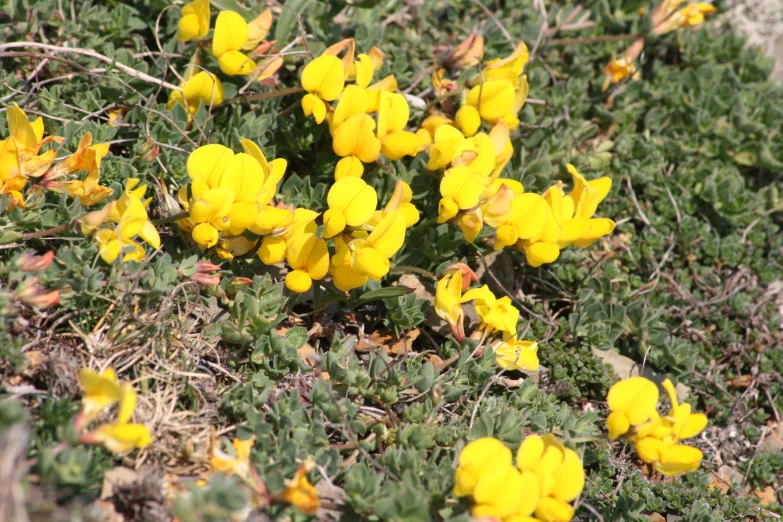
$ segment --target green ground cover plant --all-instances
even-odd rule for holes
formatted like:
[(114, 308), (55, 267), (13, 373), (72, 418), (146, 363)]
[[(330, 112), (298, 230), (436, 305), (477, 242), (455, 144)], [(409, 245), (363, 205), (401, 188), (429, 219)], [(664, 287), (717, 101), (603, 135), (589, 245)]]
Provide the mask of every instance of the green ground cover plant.
[[(773, 64), (705, 8), (637, 2), (365, 1), (212, 2), (11, 0), (0, 16), (0, 514), (2, 520), (466, 520), (483, 516), (500, 520), (776, 520), (783, 514), (783, 359), (780, 183), (783, 170), (783, 88), (769, 80)], [(480, 481), (497, 480), (488, 500)]]

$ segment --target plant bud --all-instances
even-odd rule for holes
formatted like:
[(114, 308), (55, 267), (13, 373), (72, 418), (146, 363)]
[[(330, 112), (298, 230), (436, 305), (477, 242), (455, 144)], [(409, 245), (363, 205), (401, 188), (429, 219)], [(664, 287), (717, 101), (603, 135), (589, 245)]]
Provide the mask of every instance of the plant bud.
[(29, 253), (25, 253), (17, 259), (17, 265), (23, 272), (36, 272), (46, 270), (51, 264), (54, 258), (54, 251), (50, 251), (40, 256), (37, 256)]

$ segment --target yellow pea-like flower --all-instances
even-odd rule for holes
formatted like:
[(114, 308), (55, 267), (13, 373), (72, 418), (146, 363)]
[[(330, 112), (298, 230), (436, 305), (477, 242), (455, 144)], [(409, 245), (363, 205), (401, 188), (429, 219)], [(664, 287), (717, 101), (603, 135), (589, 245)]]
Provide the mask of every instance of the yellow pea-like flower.
[(637, 376), (620, 381), (612, 386), (607, 396), (607, 402), (611, 413), (607, 419), (607, 424), (610, 440), (614, 440), (627, 433), (631, 426), (638, 426), (657, 416), (656, 410), (659, 394), (657, 386), (651, 381), (643, 377)]
[(464, 326), (464, 311), (461, 305), (468, 301), (463, 295), (463, 275), (461, 271), (449, 272), (441, 279), (437, 282), (434, 306), (436, 314), (442, 319), (448, 323), (458, 341), (462, 341), (465, 337)]
[(207, 36), (210, 26), (210, 0), (194, 0), (183, 6), (181, 11), (182, 17), (178, 23), (178, 41), (185, 42), (198, 39), (202, 39)]
[[(288, 483), (282, 493), (282, 499), (293, 506), (301, 512), (310, 515), (314, 515), (318, 510), (320, 506), (320, 497), (315, 487), (308, 481), (307, 476), (308, 466), (305, 462), (296, 472), (294, 476)], [(314, 463), (310, 462), (311, 466)]]
[(301, 83), (303, 88), (308, 94), (303, 98), (302, 103), (305, 116), (314, 115), (318, 124), (325, 120), (327, 110), (324, 101), (332, 101), (338, 98), (342, 92), (345, 84), (344, 66), (341, 60), (335, 56), (326, 54), (316, 58), (306, 65), (302, 73)]
[(324, 230), (323, 234), (325, 238), (330, 238), (342, 232), (346, 226), (358, 227), (367, 223), (372, 217), (377, 205), (377, 192), (359, 177), (345, 177), (335, 182), (330, 189), (327, 196), (327, 202), (329, 209), (323, 214)]
[(285, 282), (287, 287), (293, 292), (302, 293), (310, 289), (313, 280), (320, 280), (328, 273), (329, 265), (329, 255), (328, 248), (324, 240), (308, 233), (303, 233), (295, 236), (286, 247), (286, 260), (293, 270), (286, 275)]
[(463, 105), (457, 112), (455, 116), (455, 123), (458, 129), (462, 132), (465, 137), (470, 137), (476, 134), (481, 124), (481, 115), (476, 107), (472, 105)]
[(458, 497), (473, 495), (477, 485), (482, 478), (495, 470), (504, 468), (512, 464), (512, 451), (498, 440), (490, 437), (484, 437), (471, 442), (462, 449), (459, 456), (459, 464), (455, 474), (454, 494)]
[(198, 107), (199, 102), (203, 102), (206, 107), (215, 107), (221, 105), (224, 99), (224, 90), (221, 82), (214, 74), (204, 71), (200, 71), (187, 81), (183, 88), (183, 97), (193, 113)]
[(79, 378), (80, 384), (83, 390), (82, 405), (82, 415), (86, 424), (93, 420), (105, 409), (119, 401), (122, 395), (122, 390), (118, 379), (113, 369), (109, 368), (99, 374), (89, 369), (82, 369), (79, 373)]
[(485, 184), (482, 177), (474, 173), (468, 167), (460, 166), (447, 170), (439, 186), (442, 198), (439, 203), (438, 223), (443, 223), (456, 216), (459, 211), (471, 209), (478, 205)]
[(468, 93), (465, 103), (476, 108), (484, 121), (493, 124), (500, 118), (510, 111), (514, 103), (516, 94), (514, 89), (516, 82), (513, 84), (503, 80), (489, 80), (472, 88)]
[(195, 223), (210, 223), (216, 230), (221, 231), (227, 230), (230, 226), (230, 221), (228, 217), (232, 207), (234, 198), (234, 194), (233, 190), (226, 188), (213, 188), (205, 191), (198, 199), (194, 201), (190, 213), (190, 218)]
[(233, 11), (221, 11), (217, 17), (212, 44), (212, 51), (222, 71), (228, 75), (242, 75), (249, 74), (255, 67), (255, 63), (245, 55), (241, 51), (249, 39), (249, 27), (247, 22), (237, 13)]
[(268, 7), (248, 24), (248, 40), (243, 47), (243, 50), (253, 50), (262, 41), (267, 37), (271, 29), (273, 19), (271, 10)]
[(448, 124), (440, 124), (434, 132), (433, 137), (433, 142), (429, 152), (430, 156), (427, 165), (427, 169), (432, 170), (438, 170), (448, 166), (453, 160), (457, 152), (457, 148), (461, 145), (465, 138), (460, 130)]
[(406, 229), (410, 227), (419, 221), (420, 215), (419, 211), (412, 202), (413, 195), (410, 186), (402, 180), (397, 180), (393, 194), (386, 206), (383, 210), (377, 210), (368, 224), (376, 227), (384, 217), (399, 209), (405, 218)]
[(512, 215), (507, 222), (497, 228), (497, 238), (493, 249), (500, 250), (507, 246), (513, 245), (519, 240), (529, 239), (541, 234), (547, 225), (551, 211), (545, 200), (540, 195), (532, 193), (523, 193), (515, 197), (511, 204)]
[(350, 247), (353, 252), (352, 268), (357, 274), (366, 276), (371, 279), (378, 280), (387, 274), (390, 268), (390, 258), (402, 247), (405, 236), (405, 216), (398, 210), (384, 217), (381, 221), (367, 237), (356, 239), (350, 243)]
[(500, 341), (493, 346), (496, 358), (496, 363), (502, 368), (508, 370), (513, 370), (518, 369), (530, 371), (534, 371), (538, 369), (539, 365), (539, 360), (537, 356), (538, 344), (533, 341), (519, 340), (515, 335), (506, 341)]
[(330, 272), (333, 278), (333, 282), (338, 289), (344, 292), (363, 286), (367, 282), (368, 276), (359, 274), (352, 268), (353, 260), (353, 254), (341, 236), (336, 236), (334, 240), (336, 252), (332, 257), (330, 267)]
[(381, 141), (374, 135), (375, 121), (366, 114), (356, 114), (343, 122), (340, 126), (335, 129), (333, 137), (333, 150), (338, 156), (345, 157), (354, 156), (364, 163), (374, 162), (379, 156), (381, 149)]
[(512, 303), (508, 295), (497, 299), (486, 284), (481, 287), (468, 291), (462, 298), (467, 301), (473, 300), (475, 309), (481, 320), (479, 327), (484, 329), (489, 333), (499, 332), (503, 333), (505, 339), (516, 335), (516, 328), (519, 315), (519, 311)]

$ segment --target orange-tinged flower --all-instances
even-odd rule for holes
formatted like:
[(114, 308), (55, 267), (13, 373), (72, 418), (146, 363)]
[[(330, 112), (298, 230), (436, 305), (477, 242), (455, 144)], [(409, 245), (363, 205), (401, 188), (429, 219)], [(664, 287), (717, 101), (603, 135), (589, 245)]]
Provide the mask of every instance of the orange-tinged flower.
[(287, 484), (282, 494), (282, 499), (293, 506), (298, 510), (305, 514), (312, 515), (316, 513), (320, 506), (320, 499), (318, 493), (313, 485), (307, 480), (307, 472), (312, 467), (312, 463), (304, 462), (296, 472), (294, 476)]

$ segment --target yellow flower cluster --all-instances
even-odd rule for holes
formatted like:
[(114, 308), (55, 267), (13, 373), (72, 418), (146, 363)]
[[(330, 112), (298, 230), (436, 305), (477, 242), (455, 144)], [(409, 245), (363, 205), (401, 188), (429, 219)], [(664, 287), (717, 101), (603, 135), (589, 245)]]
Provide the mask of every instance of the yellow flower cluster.
[(480, 74), (468, 81), (469, 90), (464, 94), (462, 105), (455, 115), (455, 125), (467, 137), (473, 136), (480, 128), (482, 121), (494, 126), (498, 121), (504, 121), (511, 130), (515, 129), (519, 123), (517, 116), (528, 97), (528, 87), (527, 76), (522, 73), (529, 58), (527, 46), (522, 41), (507, 58), (491, 60), (483, 64)]
[(572, 450), (566, 447), (551, 434), (543, 436), (533, 434), (526, 437), (516, 453), (516, 466), (512, 461), (512, 451), (498, 440), (490, 437), (478, 439), (468, 444), (460, 453), (453, 492), (458, 497), (469, 497), (473, 505), (472, 512), (475, 517), (488, 517), (505, 522), (564, 522), (572, 519), (574, 510), (570, 503), (578, 497), (584, 487), (585, 475), (580, 457)]
[(646, 378), (637, 376), (620, 381), (611, 388), (607, 396), (610, 413), (607, 419), (607, 424), (610, 441), (622, 437), (633, 443), (641, 460), (652, 465), (662, 475), (677, 475), (699, 469), (703, 454), (699, 449), (678, 443), (699, 434), (706, 426), (709, 419), (703, 413), (692, 413), (690, 404), (678, 402), (673, 384), (667, 378), (662, 384), (670, 398), (671, 406), (669, 414), (661, 417), (657, 410), (659, 394), (657, 385)]
[[(514, 153), (509, 134), (519, 123), (517, 115), (526, 101), (528, 93), (527, 77), (522, 74), (529, 57), (525, 43), (520, 43), (509, 57), (486, 62), (480, 75), (470, 81), (475, 84), (465, 93), (463, 103), (453, 121), (441, 115), (433, 115), (424, 120), (418, 134), (430, 156), (427, 165), (428, 170), (445, 169), (441, 183), (438, 222), (456, 221), (467, 241), (473, 243), (485, 225), (497, 229), (495, 250), (511, 246), (525, 253), (528, 263), (535, 267), (556, 261), (561, 249), (573, 244), (582, 248), (614, 230), (614, 223), (608, 219), (593, 218), (598, 206), (611, 189), (611, 179), (607, 177), (588, 182), (573, 166), (567, 165), (574, 181), (574, 189), (568, 194), (564, 194), (562, 182), (552, 186), (542, 195), (526, 193), (520, 182), (499, 177)], [(474, 63), (481, 55), (481, 49), (477, 48), (475, 39), (471, 39), (457, 55), (458, 63)], [(443, 87), (446, 83), (441, 70), (433, 78), (434, 85)], [(493, 126), (488, 133), (478, 131), (483, 121)], [(457, 88), (452, 85), (445, 90)]]
[[(326, 49), (323, 54), (307, 64), (303, 70), (301, 79), (302, 87), (307, 93), (301, 101), (305, 116), (313, 116), (317, 123), (327, 120), (333, 140), (333, 151), (342, 158), (335, 167), (335, 181), (349, 176), (362, 177), (365, 164), (375, 162), (381, 154), (391, 160), (398, 160), (405, 156), (415, 156), (421, 149), (420, 139), (415, 133), (405, 130), (410, 114), (408, 102), (402, 94), (396, 92), (397, 82), (392, 74), (371, 85), (374, 72), (380, 68), (383, 62), (383, 53), (374, 47), (366, 54), (359, 54), (355, 60), (355, 43), (353, 39), (346, 39)], [(345, 50), (342, 60), (337, 56)], [(372, 117), (372, 113), (377, 113), (377, 121)], [(334, 107), (329, 103), (337, 101)], [(355, 82), (346, 85), (346, 81)]]
[(472, 280), (477, 281), (475, 273), (464, 264), (458, 263), (448, 268), (446, 274), (437, 284), (434, 307), (437, 315), (449, 324), (457, 340), (461, 341), (465, 338), (464, 325), (464, 311), (461, 304), (473, 301), (475, 310), (480, 318), (480, 324), (472, 336), (484, 341), (488, 338), (500, 336), (499, 340), (490, 345), (496, 356), (496, 361), (499, 366), (508, 370), (522, 369), (535, 372), (539, 365), (537, 354), (538, 346), (536, 342), (517, 339), (517, 325), (520, 311), (513, 306), (508, 296), (497, 298), (486, 285), (468, 290)]
[[(433, 170), (446, 167), (440, 186), (439, 223), (455, 219), (466, 240), (473, 243), (485, 224), (497, 229), (495, 251), (509, 246), (514, 247), (525, 253), (528, 263), (534, 267), (553, 262), (559, 257), (560, 250), (571, 245), (585, 247), (614, 230), (614, 222), (609, 219), (594, 217), (598, 205), (606, 196), (611, 188), (611, 178), (605, 177), (588, 182), (571, 164), (567, 166), (575, 184), (572, 191), (566, 195), (562, 182), (552, 186), (542, 195), (526, 193), (520, 182), (498, 177), (513, 153), (508, 134), (509, 130), (505, 121), (499, 121), (489, 134), (479, 133), (467, 139), (454, 127), (443, 121), (434, 131), (428, 168)], [(424, 128), (430, 127), (429, 122), (425, 121)]]
[(179, 226), (191, 233), (193, 239), (203, 250), (220, 244), (217, 252), (223, 259), (230, 259), (237, 255), (243, 255), (251, 250), (255, 245), (242, 237), (246, 230), (262, 237), (292, 224), (294, 212), (269, 205), (276, 193), (277, 184), (285, 173), (287, 161), (283, 159), (268, 161), (258, 146), (250, 140), (241, 139), (244, 152), (236, 153), (223, 145), (211, 144), (197, 148), (188, 156), (187, 169), (191, 182), (179, 191), (179, 201), (190, 214), (189, 218), (178, 221)]
[[(272, 76), (283, 64), (282, 56), (274, 54), (257, 67), (254, 58), (265, 54), (272, 49), (272, 43), (264, 41), (272, 26), (272, 11), (268, 8), (249, 23), (238, 12), (227, 10), (220, 11), (216, 19), (211, 48), (212, 55), (223, 73), (230, 76), (254, 74), (254, 80), (262, 81)], [(224, 98), (224, 89), (217, 76), (205, 70), (200, 70), (201, 61), (198, 46), (181, 84), (182, 90), (171, 92), (168, 103), (169, 110), (178, 104), (186, 108), (191, 118), (202, 102), (208, 107), (222, 105)], [(178, 41), (185, 42), (204, 39), (210, 31), (210, 0), (194, 0), (182, 7), (178, 30)], [(251, 57), (244, 53), (252, 50)]]
[[(155, 227), (149, 220), (147, 210), (152, 198), (143, 199), (147, 189), (146, 185), (139, 186), (140, 180), (136, 178), (128, 178), (125, 191), (120, 197), (100, 210), (91, 212), (81, 218), (81, 230), (84, 235), (93, 235), (93, 239), (99, 246), (99, 252), (103, 260), (107, 263), (113, 263), (124, 250), (123, 261), (142, 261), (145, 256), (144, 248), (133, 239), (139, 235), (146, 243), (156, 249), (160, 248), (160, 237)], [(106, 222), (114, 224), (114, 227), (102, 227)]]
[(82, 409), (74, 422), (75, 430), (82, 431), (107, 408), (119, 402), (117, 414), (114, 422), (101, 424), (95, 429), (80, 435), (79, 442), (87, 444), (101, 444), (113, 453), (125, 453), (134, 449), (143, 449), (151, 443), (152, 438), (148, 428), (142, 424), (130, 423), (137, 399), (137, 394), (130, 383), (120, 383), (113, 369), (107, 369), (100, 374), (88, 369), (81, 369), (79, 377), (83, 392)]
[[(664, 0), (652, 11), (652, 32), (658, 35), (662, 35), (680, 29), (698, 27), (704, 22), (706, 16), (714, 13), (718, 10), (712, 4), (700, 2), (690, 2), (684, 6), (681, 5), (687, 0)], [(616, 84), (628, 78), (632, 80), (638, 80), (640, 75), (634, 63), (640, 56), (644, 46), (644, 37), (640, 37), (633, 42), (620, 58), (613, 57), (605, 68), (606, 78), (602, 87), (604, 91), (612, 84)]]
[[(92, 135), (88, 132), (81, 138), (76, 152), (53, 166), (58, 150), (52, 149), (41, 152), (42, 147), (48, 143), (62, 144), (64, 138), (57, 136), (44, 137), (44, 125), (41, 116), (31, 123), (25, 112), (15, 104), (7, 108), (6, 116), (10, 137), (0, 141), (0, 194), (7, 194), (9, 198), (9, 209), (25, 206), (25, 196), (21, 193), (30, 178), (37, 180), (33, 190), (40, 190), (41, 187), (65, 193), (74, 198), (78, 197), (82, 205), (91, 206), (100, 202), (112, 193), (110, 188), (99, 185), (101, 159), (108, 153), (108, 144), (92, 144)], [(81, 171), (89, 173), (84, 180), (60, 180)]]

